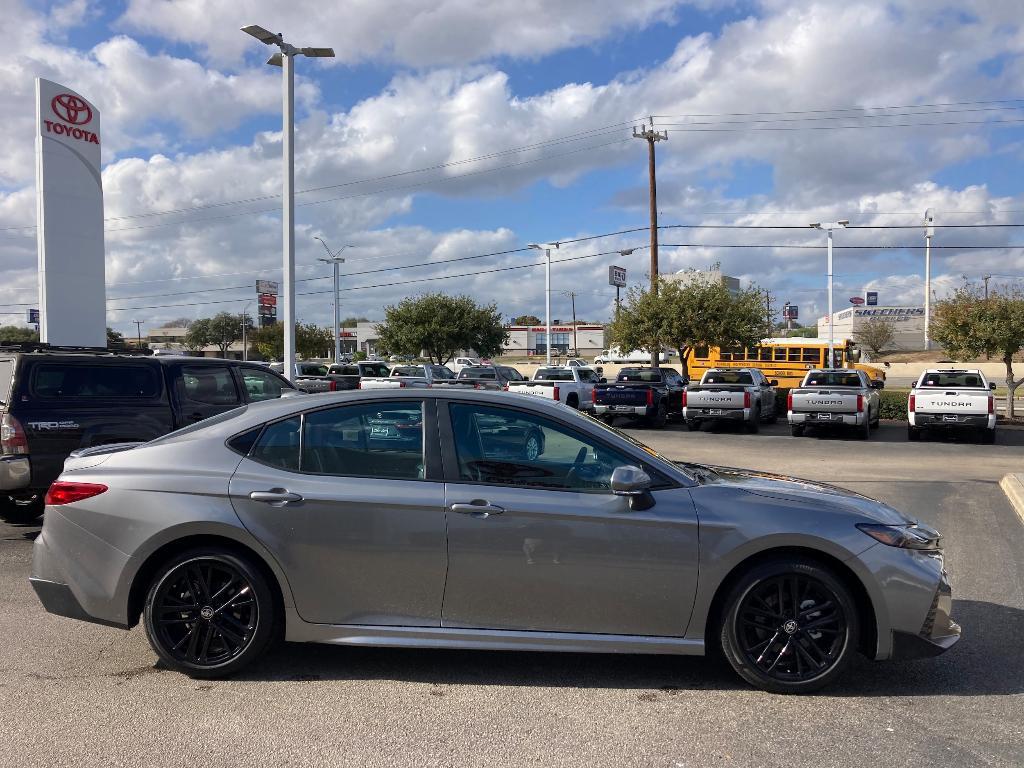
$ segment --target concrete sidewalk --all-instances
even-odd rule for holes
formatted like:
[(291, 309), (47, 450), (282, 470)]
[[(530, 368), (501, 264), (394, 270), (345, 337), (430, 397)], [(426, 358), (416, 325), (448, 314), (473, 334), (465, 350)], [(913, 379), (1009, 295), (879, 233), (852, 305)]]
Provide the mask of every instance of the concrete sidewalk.
[(1024, 525), (1024, 473), (1011, 473), (1005, 475), (1000, 482), (1001, 487), (1011, 505), (1015, 510)]

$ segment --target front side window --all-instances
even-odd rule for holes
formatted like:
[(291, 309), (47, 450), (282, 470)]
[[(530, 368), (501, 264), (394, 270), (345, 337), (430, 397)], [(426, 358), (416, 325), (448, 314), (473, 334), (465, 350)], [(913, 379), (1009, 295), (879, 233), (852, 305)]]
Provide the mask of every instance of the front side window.
[(461, 481), (538, 489), (586, 492), (609, 492), (611, 474), (617, 466), (632, 465), (638, 463), (581, 433), (538, 415), (502, 408), (453, 403), (450, 409), (459, 477)]
[(268, 372), (253, 368), (243, 367), (241, 373), (245, 389), (249, 400), (253, 402), (280, 398), (282, 389), (286, 388), (281, 379)]
[(578, 376), (580, 381), (586, 383), (598, 383), (600, 378), (594, 370), (590, 369), (578, 368)]
[(417, 400), (399, 402), (352, 405), (306, 413), (303, 424), (301, 470), (307, 473), (387, 479), (424, 479), (423, 404)]
[(181, 386), (185, 399), (198, 403), (221, 406), (237, 405), (240, 401), (230, 369), (225, 366), (184, 366), (182, 370)]

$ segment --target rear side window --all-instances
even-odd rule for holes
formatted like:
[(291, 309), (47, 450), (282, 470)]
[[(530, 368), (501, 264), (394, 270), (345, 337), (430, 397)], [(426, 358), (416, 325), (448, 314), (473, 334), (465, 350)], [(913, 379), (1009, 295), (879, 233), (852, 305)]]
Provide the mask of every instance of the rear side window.
[(267, 371), (248, 367), (241, 367), (240, 370), (249, 400), (253, 402), (280, 398), (283, 389), (288, 389), (287, 385), (283, 383), (282, 379)]
[(13, 378), (15, 362), (13, 359), (0, 359), (0, 404), (10, 403), (10, 392)]
[(266, 425), (252, 449), (250, 453), (250, 458), (273, 467), (290, 471), (298, 471), (300, 462), (299, 441), (301, 418), (296, 416), (285, 420)]
[(32, 390), (36, 396), (44, 398), (70, 397), (87, 398), (152, 398), (157, 396), (160, 390), (159, 379), (153, 367), (142, 365), (102, 365), (46, 363), (34, 367)]
[(182, 385), (186, 399), (194, 402), (212, 405), (234, 405), (239, 403), (239, 397), (229, 368), (225, 366), (195, 366), (182, 368)]

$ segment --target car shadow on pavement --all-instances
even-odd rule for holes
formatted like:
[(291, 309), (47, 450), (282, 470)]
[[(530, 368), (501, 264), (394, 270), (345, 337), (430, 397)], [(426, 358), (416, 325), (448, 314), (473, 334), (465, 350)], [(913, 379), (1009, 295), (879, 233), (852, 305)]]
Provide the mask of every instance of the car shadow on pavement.
[[(348, 680), (392, 680), (436, 685), (491, 685), (588, 688), (615, 688), (672, 693), (689, 690), (746, 690), (746, 686), (721, 659), (672, 656), (400, 649), (284, 644), (236, 679), (256, 681), (305, 682)], [(959, 600), (954, 602), (954, 616), (965, 627), (963, 640), (945, 655), (930, 659), (871, 662), (858, 656), (844, 676), (824, 692), (828, 695), (854, 697), (942, 695), (967, 696), (1018, 694), (1024, 692), (1024, 654), (1020, 653), (1019, 638), (1024, 636), (1024, 610), (985, 602)]]

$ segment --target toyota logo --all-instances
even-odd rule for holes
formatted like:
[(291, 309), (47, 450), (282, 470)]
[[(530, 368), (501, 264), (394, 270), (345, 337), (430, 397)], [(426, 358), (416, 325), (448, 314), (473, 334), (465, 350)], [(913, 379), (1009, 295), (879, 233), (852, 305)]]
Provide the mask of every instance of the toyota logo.
[(51, 101), (51, 107), (54, 113), (63, 121), (76, 125), (83, 125), (89, 123), (93, 117), (91, 107), (81, 98), (72, 94), (65, 93), (55, 96)]

